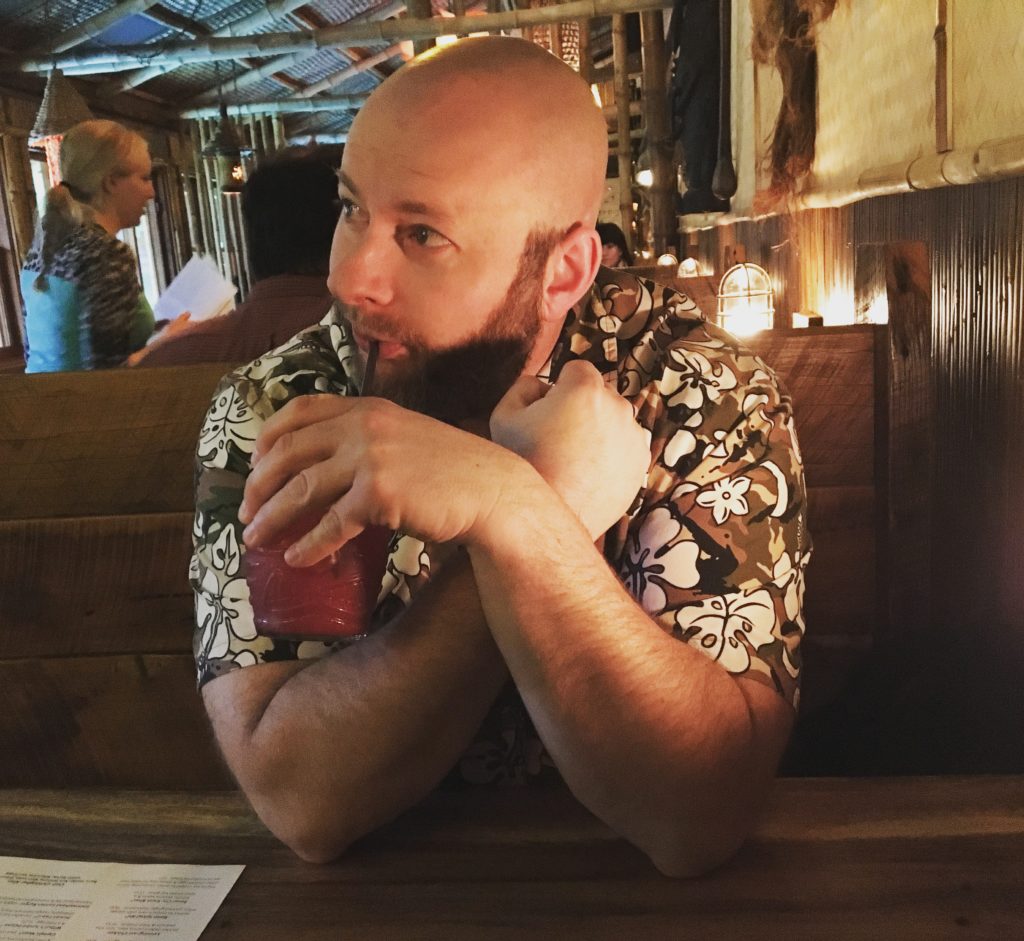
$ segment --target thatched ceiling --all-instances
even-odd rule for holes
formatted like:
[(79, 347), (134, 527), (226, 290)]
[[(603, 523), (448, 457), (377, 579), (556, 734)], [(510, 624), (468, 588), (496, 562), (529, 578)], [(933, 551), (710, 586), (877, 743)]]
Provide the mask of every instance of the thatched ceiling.
[[(498, 12), (515, 9), (515, 0), (312, 0), (304, 3), (288, 0), (2, 0), (0, 10), (0, 80), (39, 81), (56, 62), (91, 102), (108, 102), (113, 107), (126, 96), (151, 102), (173, 116), (202, 107), (288, 100), (296, 102), (322, 96), (355, 96), (356, 102), (324, 110), (284, 114), (286, 136), (297, 141), (316, 133), (322, 140), (345, 135), (362, 97), (400, 66), (412, 52), (411, 42), (400, 49), (395, 39), (374, 39), (330, 47), (285, 51), (275, 54), (255, 47), (252, 53), (207, 58), (194, 48), (208, 40), (243, 43), (250, 36), (254, 45), (290, 33), (294, 42), (325, 28), (411, 16)], [(593, 20), (596, 55), (611, 43), (607, 28)], [(136, 60), (124, 61), (125, 49), (135, 50)], [(100, 59), (121, 59), (115, 64)]]

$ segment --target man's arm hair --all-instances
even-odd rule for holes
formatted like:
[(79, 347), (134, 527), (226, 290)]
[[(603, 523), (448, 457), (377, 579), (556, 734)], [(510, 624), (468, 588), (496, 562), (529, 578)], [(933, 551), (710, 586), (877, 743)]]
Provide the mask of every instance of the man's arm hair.
[(205, 684), (202, 696), (227, 763), (265, 825), (304, 859), (321, 863), (339, 855), (349, 844), (418, 802), (439, 783), (471, 740), (508, 675), (484, 621), (471, 569), (465, 557), (458, 554), (417, 594), (409, 608), (384, 627), (355, 644), (318, 659), (259, 664), (231, 671)]

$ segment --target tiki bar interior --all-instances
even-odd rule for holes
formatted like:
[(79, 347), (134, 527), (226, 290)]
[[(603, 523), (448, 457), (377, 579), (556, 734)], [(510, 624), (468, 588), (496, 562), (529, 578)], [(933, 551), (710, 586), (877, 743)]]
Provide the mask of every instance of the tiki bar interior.
[[(135, 0), (5, 0), (0, 22), (0, 938), (418, 939), (545, 938), (1024, 938), (1024, 81), (1024, 6), (1016, 0)], [(642, 283), (677, 291), (772, 368), (791, 403), (806, 482), (806, 524), (813, 544), (802, 593), (799, 706), (776, 774), (738, 852), (695, 879), (668, 877), (570, 786), (438, 788), (328, 862), (305, 861), (272, 833), (228, 766), (196, 683), (195, 619), (203, 616), (189, 579), (195, 524), (196, 440), (221, 377), (258, 353), (163, 363), (133, 359), (35, 370), (27, 262), (62, 174), (62, 144), (72, 127), (91, 119), (114, 121), (145, 140), (152, 162), (144, 208), (116, 233), (158, 327), (208, 301), (211, 323), (257, 296), (263, 274), (244, 200), (256, 169), (285, 151), (339, 161), (369, 95), (416, 56), (495, 33), (528, 40), (582, 75), (607, 125), (607, 170), (598, 222), (618, 228), (615, 264)], [(106, 883), (82, 865), (117, 864), (109, 896), (68, 887)], [(372, 342), (365, 370), (386, 359), (388, 343)], [(342, 198), (342, 224), (359, 208)]]

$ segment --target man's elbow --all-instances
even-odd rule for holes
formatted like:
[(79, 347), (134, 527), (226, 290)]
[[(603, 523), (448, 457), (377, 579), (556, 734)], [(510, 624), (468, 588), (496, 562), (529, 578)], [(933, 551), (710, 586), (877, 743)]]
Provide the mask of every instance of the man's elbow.
[(745, 842), (746, 831), (738, 832), (731, 828), (727, 831), (710, 832), (704, 831), (696, 834), (692, 831), (661, 836), (655, 845), (642, 847), (653, 864), (663, 876), (676, 879), (693, 879), (704, 875), (716, 869), (730, 860)]
[(328, 822), (325, 816), (302, 809), (285, 810), (267, 801), (251, 798), (254, 809), (271, 832), (298, 857), (307, 863), (324, 864), (334, 861), (345, 853), (354, 841), (367, 833), (369, 828), (360, 828), (354, 820), (335, 819)]

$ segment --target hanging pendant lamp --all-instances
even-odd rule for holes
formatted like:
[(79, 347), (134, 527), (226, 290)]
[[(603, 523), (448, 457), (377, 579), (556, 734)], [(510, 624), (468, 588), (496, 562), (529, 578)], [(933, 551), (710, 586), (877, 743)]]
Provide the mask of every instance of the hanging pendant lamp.
[(50, 72), (46, 85), (42, 103), (29, 136), (29, 145), (34, 146), (47, 138), (60, 137), (76, 124), (94, 117), (84, 99), (71, 82), (57, 67)]

